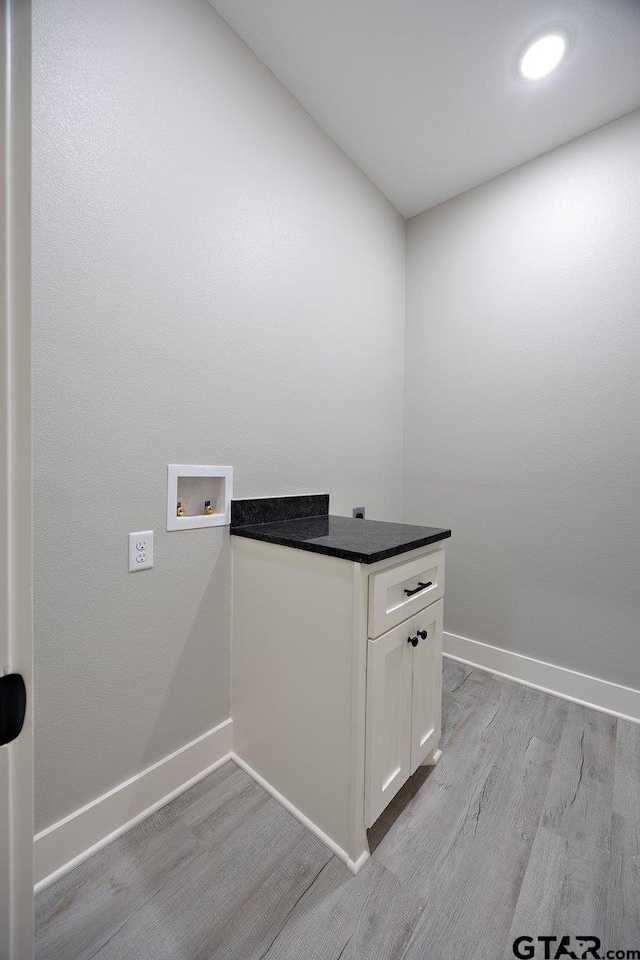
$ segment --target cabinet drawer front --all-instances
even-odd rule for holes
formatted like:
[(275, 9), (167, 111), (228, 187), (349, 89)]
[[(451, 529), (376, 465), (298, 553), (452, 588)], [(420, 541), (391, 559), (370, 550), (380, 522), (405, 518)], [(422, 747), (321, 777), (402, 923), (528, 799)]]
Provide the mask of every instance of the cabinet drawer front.
[(412, 646), (407, 642), (408, 626), (404, 624), (376, 640), (368, 640), (367, 669), (366, 750), (365, 793), (365, 826), (371, 826), (410, 775), (412, 671)]
[(444, 550), (438, 550), (424, 556), (371, 575), (369, 579), (369, 601), (368, 634), (371, 638), (377, 637), (443, 596), (444, 590)]

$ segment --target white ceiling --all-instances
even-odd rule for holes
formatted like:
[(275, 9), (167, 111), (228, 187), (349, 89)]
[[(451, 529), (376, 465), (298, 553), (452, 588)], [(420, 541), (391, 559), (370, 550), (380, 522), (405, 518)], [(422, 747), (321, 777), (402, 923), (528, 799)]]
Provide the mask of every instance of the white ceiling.
[[(216, 9), (325, 130), (407, 218), (640, 106), (640, 0), (209, 0)], [(553, 26), (565, 26), (572, 34), (572, 51), (554, 74), (540, 81), (526, 82), (516, 76), (514, 64), (524, 44), (537, 32)]]

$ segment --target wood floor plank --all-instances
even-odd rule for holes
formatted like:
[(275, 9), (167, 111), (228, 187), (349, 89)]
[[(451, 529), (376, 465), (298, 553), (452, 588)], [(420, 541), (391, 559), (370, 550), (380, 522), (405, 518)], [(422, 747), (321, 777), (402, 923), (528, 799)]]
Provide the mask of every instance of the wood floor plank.
[(465, 715), (451, 734), (442, 758), (427, 781), (426, 788), (415, 796), (377, 851), (377, 858), (419, 892), (430, 888), (436, 881), (439, 869), (449, 870), (452, 852), (471, 832), (476, 836), (485, 799), (489, 798), (498, 821), (513, 807), (513, 794), (521, 781), (523, 760), (530, 740), (537, 730), (537, 739), (544, 743), (550, 735), (546, 716), (550, 702), (560, 728), (564, 714), (564, 703), (490, 678), (485, 687), (486, 700), (471, 714)]
[(455, 661), (445, 659), (443, 666), (443, 701), (441, 747), (445, 746), (452, 733), (465, 717), (470, 717), (478, 707), (489, 702), (499, 689), (499, 682), (490, 674), (472, 669)]
[[(217, 809), (230, 795), (229, 780), (233, 783), (236, 793), (254, 782), (233, 763), (229, 762), (176, 798), (84, 863), (43, 891), (36, 899), (35, 943), (38, 960), (74, 960), (91, 956), (122, 924), (166, 883), (175, 883), (183, 866), (201, 852), (196, 836), (178, 817), (186, 809), (191, 823), (197, 824), (199, 810), (204, 808), (204, 815)], [(201, 808), (200, 802), (203, 797), (205, 806)]]
[(228, 761), (184, 792), (176, 797), (154, 814), (163, 823), (168, 823), (188, 813), (192, 823), (198, 823), (198, 810), (212, 811), (235, 792), (239, 792), (248, 782), (253, 782), (237, 766), (233, 761)]
[[(198, 804), (193, 810), (186, 811), (181, 818), (204, 846), (211, 850), (220, 843), (229, 841), (236, 831), (243, 831), (253, 816), (270, 799), (269, 795), (241, 770), (237, 772), (242, 775), (241, 789), (229, 791), (223, 800), (218, 796), (210, 814)], [(233, 778), (229, 778), (226, 784), (231, 784)]]
[(618, 719), (616, 729), (616, 744), (610, 865), (608, 874), (604, 924), (604, 939), (613, 947), (630, 948), (635, 946), (640, 950), (640, 726)]
[[(474, 748), (472, 758), (467, 748), (457, 753), (455, 733), (449, 742), (447, 763), (441, 772), (439, 764), (426, 786), (425, 793), (408, 811), (406, 830), (392, 830), (379, 848), (379, 859), (430, 904), (417, 923), (404, 957), (410, 960), (424, 957), (426, 946), (441, 960), (457, 960), (460, 956), (493, 960), (503, 953), (550, 778), (556, 749), (554, 728), (561, 725), (565, 705), (532, 690), (521, 691), (504, 684), (497, 704), (479, 729), (470, 728), (466, 735)], [(555, 712), (555, 724), (550, 721), (549, 711)], [(424, 801), (431, 792), (431, 803)]]
[(373, 861), (354, 878), (340, 861), (333, 858), (298, 904), (263, 960), (327, 960), (333, 958), (346, 960), (400, 960), (413, 928), (425, 906), (424, 901), (413, 893), (392, 873)]
[(200, 792), (189, 797), (182, 795), (184, 799), (181, 805), (175, 807), (174, 814), (180, 817), (185, 824), (198, 833), (200, 826), (206, 821), (214, 819), (220, 809), (228, 805), (230, 801), (237, 800), (244, 791), (255, 786), (255, 781), (231, 761), (218, 771), (218, 777), (213, 779), (211, 783), (207, 783), (208, 778), (200, 784)]
[(374, 960), (400, 960), (404, 955), (407, 944), (418, 920), (425, 910), (426, 904), (403, 884), (394, 874), (376, 865), (379, 876), (375, 880), (372, 872), (368, 880), (371, 891), (355, 918), (354, 931), (341, 955), (341, 960), (360, 960), (364, 957)]
[(555, 926), (568, 932), (581, 931), (603, 937), (606, 931), (606, 893), (611, 861), (611, 841), (616, 744), (616, 720), (611, 716), (570, 703), (540, 824), (566, 840), (565, 879), (556, 905)]
[(567, 839), (539, 825), (536, 834), (503, 956), (504, 960), (514, 960), (512, 945), (515, 939), (522, 936), (536, 937), (540, 935), (562, 935), (569, 934), (569, 930), (557, 925), (557, 905), (561, 898), (567, 870)]
[(142, 824), (115, 842), (38, 896), (37, 900), (35, 940), (37, 960), (87, 960), (120, 929), (123, 923), (141, 909), (168, 883), (176, 883), (181, 873), (199, 852), (197, 840), (184, 824), (176, 821), (160, 828), (157, 820), (150, 818)]
[(212, 850), (201, 844), (201, 854), (181, 873), (180, 882), (164, 888), (119, 930), (118, 935), (94, 954), (100, 960), (114, 960), (129, 957), (139, 960), (192, 960), (203, 956), (202, 951), (206, 944), (217, 937), (242, 902), (250, 897), (255, 889), (267, 879), (306, 833), (305, 828), (274, 800), (270, 797), (246, 820), (242, 830), (236, 831)]
[[(640, 728), (632, 728), (631, 744), (626, 740), (627, 732), (619, 733), (621, 721), (578, 705), (569, 704), (545, 803), (512, 925), (511, 936), (537, 935), (598, 936), (604, 948), (635, 947), (640, 941), (639, 889), (637, 852), (640, 805), (640, 774), (636, 772), (640, 753), (636, 754), (634, 740)], [(615, 793), (636, 822), (624, 824), (614, 808)]]
[(240, 901), (224, 925), (210, 934), (200, 947), (198, 957), (207, 960), (259, 960), (267, 954), (283, 927), (307, 892), (313, 885), (329, 862), (333, 859), (333, 855), (324, 844), (309, 832), (305, 832), (290, 852), (254, 890), (248, 897)]
[(443, 692), (451, 693), (454, 690), (459, 688), (465, 680), (475, 673), (479, 675), (480, 671), (474, 671), (471, 667), (448, 658), (443, 658), (443, 679), (442, 684)]

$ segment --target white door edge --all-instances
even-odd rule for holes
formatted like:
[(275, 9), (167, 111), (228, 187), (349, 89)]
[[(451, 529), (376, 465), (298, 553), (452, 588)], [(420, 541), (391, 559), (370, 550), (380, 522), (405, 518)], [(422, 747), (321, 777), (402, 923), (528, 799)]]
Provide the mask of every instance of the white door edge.
[(30, 960), (33, 956), (33, 737), (32, 714), (33, 667), (31, 501), (31, 314), (30, 291), (31, 257), (31, 0), (4, 0), (0, 7), (0, 92), (2, 99), (0, 127), (0, 205), (3, 227), (0, 234), (0, 545), (0, 676), (18, 672), (27, 686), (27, 709), (24, 726), (15, 740), (0, 747), (0, 956), (5, 960)]

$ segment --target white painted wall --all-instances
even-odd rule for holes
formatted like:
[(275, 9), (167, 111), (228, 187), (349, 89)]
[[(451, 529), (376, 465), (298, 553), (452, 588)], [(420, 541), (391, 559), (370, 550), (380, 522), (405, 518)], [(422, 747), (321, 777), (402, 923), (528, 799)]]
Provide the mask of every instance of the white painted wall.
[(447, 546), (446, 630), (633, 687), (640, 687), (639, 627), (640, 621), (640, 516), (638, 490), (640, 464), (640, 112), (636, 112), (409, 221), (408, 241), (404, 443), (404, 520), (451, 525), (455, 534)]
[[(229, 715), (229, 543), (226, 529), (165, 532), (166, 463), (228, 463), (234, 465), (236, 496), (329, 491), (334, 513), (364, 502), (371, 517), (399, 518), (404, 302), (404, 223), (397, 212), (318, 127), (203, 0), (34, 0), (34, 283), (36, 704), (37, 708), (37, 829), (43, 828), (219, 723)], [(127, 532), (155, 529), (155, 570), (127, 574)]]

